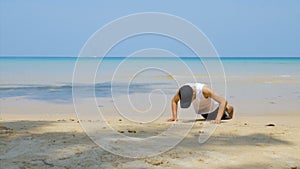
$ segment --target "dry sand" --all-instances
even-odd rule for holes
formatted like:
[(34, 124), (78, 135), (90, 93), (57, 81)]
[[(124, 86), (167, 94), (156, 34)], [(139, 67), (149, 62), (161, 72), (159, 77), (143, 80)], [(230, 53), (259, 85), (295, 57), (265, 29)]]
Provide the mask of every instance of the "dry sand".
[[(199, 133), (204, 122), (201, 120), (197, 121), (195, 125), (185, 139), (172, 150), (151, 158), (133, 159), (118, 156), (104, 150), (95, 144), (85, 133), (78, 122), (75, 116), (70, 114), (63, 115), (59, 114), (47, 115), (23, 115), (3, 114), (0, 123), (0, 168), (113, 168), (216, 168), (220, 169), (233, 168), (274, 168), (283, 169), (300, 168), (300, 115), (287, 115), (239, 117), (229, 121), (224, 121), (216, 130), (207, 142), (201, 145), (198, 142)], [(145, 125), (142, 130), (140, 125), (129, 124), (124, 120), (120, 121), (119, 118), (111, 118), (109, 121), (112, 126), (118, 130), (123, 130), (125, 135), (132, 136), (150, 136), (168, 127), (171, 123), (163, 122), (157, 122), (150, 125)], [(265, 126), (269, 124), (273, 124), (276, 126)], [(128, 132), (130, 130), (137, 132)]]

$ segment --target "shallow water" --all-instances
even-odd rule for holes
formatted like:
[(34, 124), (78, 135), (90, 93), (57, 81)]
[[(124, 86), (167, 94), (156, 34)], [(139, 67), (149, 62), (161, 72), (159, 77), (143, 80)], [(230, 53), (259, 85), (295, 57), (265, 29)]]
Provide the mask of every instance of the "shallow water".
[[(185, 83), (195, 81), (205, 83), (211, 87), (218, 93), (225, 97), (232, 103), (236, 105), (237, 109), (242, 112), (257, 112), (256, 107), (260, 107), (260, 113), (267, 112), (273, 112), (278, 113), (284, 111), (285, 106), (293, 110), (288, 113), (295, 112), (294, 109), (299, 108), (300, 92), (299, 86), (300, 80), (300, 58), (222, 58), (221, 60), (204, 58), (201, 60), (197, 58), (104, 58), (80, 58), (78, 61), (76, 58), (64, 57), (0, 57), (0, 68), (1, 72), (0, 77), (0, 98), (20, 97), (33, 100), (40, 100), (48, 102), (63, 103), (72, 103), (73, 96), (72, 89), (76, 89), (76, 97), (85, 98), (95, 98), (111, 100), (114, 95), (115, 98), (127, 96), (138, 96), (142, 98), (134, 101), (145, 100), (152, 94), (166, 96), (168, 104), (179, 86)], [(72, 82), (74, 69), (76, 68), (76, 79)]]

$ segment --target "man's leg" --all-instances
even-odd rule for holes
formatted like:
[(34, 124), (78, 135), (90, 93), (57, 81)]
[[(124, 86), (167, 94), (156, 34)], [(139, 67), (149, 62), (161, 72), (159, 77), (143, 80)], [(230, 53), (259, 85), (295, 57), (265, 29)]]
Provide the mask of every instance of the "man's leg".
[(229, 105), (227, 107), (227, 111), (229, 115), (229, 119), (232, 119), (233, 117), (234, 111), (234, 107)]
[[(224, 113), (222, 117), (222, 120), (225, 120), (232, 119), (234, 110), (235, 109), (231, 106), (227, 106)], [(218, 111), (219, 108), (216, 109), (216, 110), (208, 114), (201, 114), (204, 118), (209, 120), (213, 120), (217, 117)]]

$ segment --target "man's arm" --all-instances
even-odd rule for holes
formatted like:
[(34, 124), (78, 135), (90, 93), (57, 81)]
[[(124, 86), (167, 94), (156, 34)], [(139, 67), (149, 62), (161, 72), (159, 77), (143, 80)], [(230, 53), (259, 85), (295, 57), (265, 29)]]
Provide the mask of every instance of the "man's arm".
[(177, 121), (177, 117), (178, 103), (179, 99), (180, 100), (178, 92), (177, 92), (173, 98), (172, 101), (171, 105), (172, 103), (171, 107), (172, 105), (172, 118), (171, 118), (166, 121)]
[(209, 98), (209, 97), (213, 99), (219, 103), (219, 108), (218, 113), (216, 119), (211, 121), (213, 123), (219, 124), (220, 123), (225, 110), (227, 105), (227, 103), (226, 99), (220, 96), (214, 92), (209, 88), (205, 86), (204, 86), (202, 91), (205, 98)]

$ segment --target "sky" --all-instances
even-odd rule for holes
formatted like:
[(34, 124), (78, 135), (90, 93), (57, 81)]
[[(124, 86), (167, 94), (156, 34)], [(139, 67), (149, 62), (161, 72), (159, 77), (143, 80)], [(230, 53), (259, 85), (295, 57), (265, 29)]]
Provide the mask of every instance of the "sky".
[[(86, 1), (68, 0), (50, 0), (46, 1), (36, 0), (0, 0), (0, 56), (77, 56), (85, 43), (92, 34), (106, 24), (118, 18), (131, 14), (142, 12), (160, 12), (172, 14), (185, 19), (197, 26), (210, 40), (218, 52), (220, 56), (243, 57), (289, 57), (300, 56), (300, 0), (270, 0), (266, 1), (258, 0), (209, 0), (205, 1), (199, 0), (182, 1), (176, 0), (147, 0), (124, 0), (96, 1), (90, 0)], [(190, 55), (190, 53), (181, 47), (183, 45), (177, 42), (170, 42), (170, 39), (153, 36), (146, 36), (144, 37), (138, 37), (122, 44), (109, 54), (113, 56), (119, 56), (126, 55), (132, 51), (144, 48), (159, 48), (166, 49), (184, 56)]]

